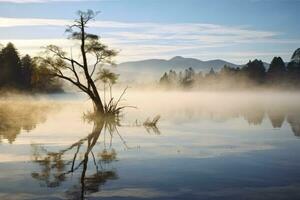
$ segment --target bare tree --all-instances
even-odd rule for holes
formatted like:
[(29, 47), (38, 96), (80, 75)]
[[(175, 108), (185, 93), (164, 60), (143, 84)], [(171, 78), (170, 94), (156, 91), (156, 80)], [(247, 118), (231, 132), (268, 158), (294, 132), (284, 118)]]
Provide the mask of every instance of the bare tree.
[(86, 31), (88, 23), (95, 19), (95, 17), (98, 13), (91, 10), (85, 11), (87, 12), (78, 11), (78, 18), (74, 20), (73, 24), (67, 27), (66, 32), (70, 34), (69, 38), (71, 39), (78, 40), (80, 44), (80, 60), (75, 60), (72, 55), (72, 51), (69, 55), (59, 47), (54, 45), (50, 45), (46, 47), (45, 55), (37, 59), (40, 65), (46, 67), (53, 76), (57, 77), (69, 82), (74, 85), (89, 96), (93, 102), (95, 111), (100, 114), (105, 114), (104, 104), (97, 89), (96, 82), (99, 78), (97, 77), (101, 68), (105, 65), (115, 65), (113, 58), (117, 55), (116, 51), (101, 43), (99, 37), (96, 35), (88, 33)]

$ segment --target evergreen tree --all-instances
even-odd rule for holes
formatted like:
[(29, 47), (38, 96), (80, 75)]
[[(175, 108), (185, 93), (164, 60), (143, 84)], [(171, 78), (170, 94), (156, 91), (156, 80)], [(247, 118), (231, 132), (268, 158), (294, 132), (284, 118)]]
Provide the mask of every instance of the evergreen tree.
[(182, 85), (185, 87), (189, 87), (193, 85), (195, 81), (195, 72), (193, 68), (189, 67), (189, 68), (185, 70), (183, 79), (182, 81)]
[(284, 79), (286, 71), (286, 67), (284, 62), (281, 57), (274, 57), (273, 60), (272, 60), (267, 73), (267, 78), (269, 83), (273, 84), (277, 83), (282, 83), (282, 82)]
[(260, 84), (264, 82), (266, 74), (266, 70), (262, 61), (260, 60), (255, 59), (254, 61), (249, 61), (243, 69), (242, 72), (243, 70), (244, 76), (245, 74), (247, 78), (253, 82), (256, 83)]
[(268, 70), (268, 73), (284, 73), (286, 70), (285, 64), (281, 57), (274, 57), (273, 60), (272, 60)]
[(0, 86), (16, 87), (20, 87), (22, 82), (21, 73), (22, 75), (22, 69), (21, 62), (20, 58), (16, 49), (12, 43), (8, 43), (6, 47), (2, 49), (0, 57), (1, 57), (0, 74)]
[(208, 76), (215, 76), (216, 74), (216, 73), (212, 67), (207, 75)]
[(24, 56), (21, 60), (17, 50), (12, 43), (8, 43), (7, 46), (0, 50), (0, 87), (5, 88), (9, 87), (10, 88), (14, 88), (24, 90), (31, 90), (41, 92), (62, 91), (61, 86), (57, 79), (49, 75), (49, 72), (41, 67), (42, 66), (37, 67), (36, 62), (28, 55)]
[(159, 83), (166, 86), (169, 85), (169, 81), (168, 74), (167, 75), (166, 71), (160, 79)]
[(34, 68), (34, 64), (33, 61), (29, 55), (25, 55), (21, 60), (22, 66), (22, 84), (25, 89), (30, 89), (32, 85), (32, 77)]
[(293, 61), (292, 61), (288, 63), (287, 68), (287, 79), (289, 83), (293, 86), (299, 86), (300, 84), (300, 63)]

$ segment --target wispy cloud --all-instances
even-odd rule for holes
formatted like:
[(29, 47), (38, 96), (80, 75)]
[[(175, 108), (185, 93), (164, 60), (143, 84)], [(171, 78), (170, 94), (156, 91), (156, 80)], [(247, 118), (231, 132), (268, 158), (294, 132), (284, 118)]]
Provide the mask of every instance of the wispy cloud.
[(53, 19), (48, 19), (30, 18), (6, 18), (0, 17), (0, 27), (9, 27), (28, 26), (66, 26), (66, 25), (71, 23), (73, 21), (69, 20)]
[[(89, 26), (93, 32), (101, 35), (104, 42), (117, 49), (121, 49), (120, 57), (122, 61), (127, 60), (132, 60), (155, 57), (169, 57), (173, 55), (201, 55), (204, 49), (209, 53), (213, 53), (208, 49), (231, 47), (239, 45), (256, 43), (257, 44), (299, 44), (300, 40), (296, 39), (283, 39), (280, 37), (282, 33), (270, 31), (252, 29), (251, 27), (229, 26), (215, 24), (195, 23), (133, 23), (113, 21), (93, 21)], [(38, 32), (39, 27), (63, 27), (69, 24), (72, 24), (72, 20), (60, 19), (19, 18), (2, 18), (0, 20), (0, 28), (5, 29), (13, 28), (32, 27)], [(38, 45), (42, 46), (46, 41), (51, 42), (46, 36), (45, 39), (33, 40), (26, 42), (26, 38), (14, 41), (20, 44), (20, 48), (28, 50), (36, 53)], [(237, 54), (232, 53), (231, 58), (235, 57), (241, 53)], [(64, 45), (71, 45), (71, 42), (65, 42)], [(7, 38), (1, 37), (0, 43)], [(63, 38), (57, 38), (54, 42)], [(265, 54), (272, 53), (266, 51)], [(43, 31), (40, 31), (42, 36)]]
[[(137, 41), (144, 40), (165, 40), (163, 41), (173, 40), (191, 42), (189, 41), (214, 44), (219, 43), (238, 43), (258, 41), (262, 41), (266, 40), (276, 42), (275, 37), (279, 35), (279, 33), (259, 30), (253, 30), (249, 28), (219, 25), (213, 24), (185, 23), (178, 24), (149, 23), (128, 23), (112, 21), (95, 21), (90, 23), (90, 27), (97, 28), (103, 28), (105, 34), (118, 38)], [(0, 27), (36, 26), (65, 26), (72, 23), (72, 20), (53, 19), (21, 18), (0, 18)]]

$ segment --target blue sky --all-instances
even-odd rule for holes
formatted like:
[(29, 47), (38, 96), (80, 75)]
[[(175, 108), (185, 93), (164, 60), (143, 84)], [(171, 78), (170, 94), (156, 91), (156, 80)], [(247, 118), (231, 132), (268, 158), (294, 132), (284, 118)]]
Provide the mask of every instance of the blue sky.
[(84, 0), (0, 0), (0, 43), (5, 45), (9, 40), (15, 43), (21, 54), (29, 53), (34, 54), (40, 51), (40, 47), (51, 43), (59, 45), (67, 49), (75, 45), (70, 41), (66, 41), (64, 31), (65, 25), (69, 24), (74, 17), (77, 10), (93, 9), (101, 11), (96, 20), (90, 27), (91, 32), (99, 34), (104, 42), (114, 48), (120, 50), (120, 54), (117, 60), (118, 62), (153, 58), (163, 58), (168, 59), (176, 55), (199, 58), (203, 60), (216, 59), (222, 59), (240, 64), (245, 63), (251, 59), (257, 58), (269, 62), (275, 56), (282, 56), (285, 61), (289, 60), (294, 50), (300, 47), (300, 26), (299, 21), (300, 0), (294, 0), (96, 0), (92, 1)]

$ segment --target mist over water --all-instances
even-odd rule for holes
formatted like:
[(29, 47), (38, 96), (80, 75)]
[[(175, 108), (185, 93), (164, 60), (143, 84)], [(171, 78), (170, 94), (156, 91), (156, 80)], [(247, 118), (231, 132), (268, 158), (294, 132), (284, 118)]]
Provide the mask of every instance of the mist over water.
[(172, 91), (174, 92), (154, 91), (148, 91), (144, 92), (136, 91), (132, 91), (128, 96), (127, 101), (131, 104), (135, 105), (139, 108), (136, 110), (128, 110), (129, 116), (132, 112), (136, 113), (151, 114), (160, 114), (170, 120), (179, 117), (184, 118), (189, 116), (193, 116), (197, 119), (205, 117), (210, 118), (224, 115), (224, 117), (228, 116), (228, 120), (232, 117), (243, 117), (249, 112), (260, 111), (267, 115), (269, 113), (279, 113), (279, 112), (287, 114), (287, 112), (297, 111), (299, 105), (300, 93), (286, 92), (256, 92), (252, 91), (248, 92), (197, 92), (193, 91), (189, 92)]
[(300, 200), (300, 70), (299, 25), (299, 16), (300, 0), (281, 1), (253, 0), (236, 1), (201, 0), (146, 1), (136, 0), (125, 1), (65, 0), (0, 0), (0, 200), (141, 200)]
[[(300, 136), (300, 130), (299, 126), (300, 122), (300, 94), (289, 92), (186, 92), (175, 91), (171, 92), (145, 90), (147, 91), (133, 90), (129, 90), (125, 98), (121, 103), (122, 106), (135, 106), (136, 108), (126, 108), (122, 114), (119, 129), (129, 133), (137, 131), (143, 131), (138, 137), (148, 132), (142, 125), (148, 118), (151, 119), (158, 115), (161, 117), (158, 123), (159, 134), (164, 135), (165, 132), (173, 134), (175, 138), (179, 136), (174, 133), (181, 135), (186, 134), (186, 131), (191, 131), (196, 136), (206, 130), (222, 128), (236, 131), (241, 130), (262, 130), (267, 129), (271, 131), (284, 133), (289, 135)], [(65, 144), (91, 132), (93, 125), (84, 120), (84, 114), (92, 110), (91, 102), (83, 96), (73, 93), (74, 94), (51, 95), (38, 96), (33, 99), (28, 97), (20, 96), (14, 96), (0, 102), (0, 116), (2, 120), (0, 132), (1, 142), (4, 144), (42, 143)], [(148, 140), (142, 141), (139, 143), (144, 143)], [(122, 92), (117, 90), (116, 94)], [(179, 143), (182, 139), (177, 139)]]
[[(255, 198), (262, 193), (269, 195), (262, 199), (271, 199), (274, 193), (282, 195), (288, 193), (299, 198), (299, 156), (295, 153), (299, 151), (300, 121), (300, 93), (286, 92), (195, 92), (136, 90), (129, 90), (121, 104), (138, 107), (125, 109), (119, 122), (93, 123), (83, 119), (84, 113), (92, 109), (91, 102), (82, 95), (75, 93), (55, 95), (43, 95), (32, 98), (20, 96), (10, 97), (0, 101), (0, 116), (1, 120), (0, 133), (0, 193), (1, 199), (79, 199), (83, 197), (89, 199), (103, 198), (108, 199), (138, 199), (147, 197), (154, 199), (195, 199), (201, 197), (208, 199), (215, 195), (224, 198), (246, 195)], [(148, 119), (153, 119), (157, 114), (161, 117), (156, 127), (147, 127), (142, 124)], [(116, 95), (122, 91), (115, 91)], [(18, 187), (22, 183), (22, 188)]]

